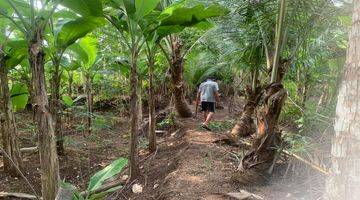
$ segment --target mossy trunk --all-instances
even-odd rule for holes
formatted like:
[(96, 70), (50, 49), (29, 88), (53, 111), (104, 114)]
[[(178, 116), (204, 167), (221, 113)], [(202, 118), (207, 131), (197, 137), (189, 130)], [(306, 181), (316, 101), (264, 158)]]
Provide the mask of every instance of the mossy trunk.
[(59, 178), (59, 166), (56, 148), (56, 139), (53, 124), (53, 120), (52, 115), (49, 109), (49, 103), (47, 95), (46, 86), (44, 66), (45, 54), (42, 44), (43, 40), (43, 29), (33, 31), (34, 36), (29, 43), (29, 59), (32, 75), (32, 80), (34, 92), (34, 107), (36, 127), (39, 143), (40, 164), (41, 172), (42, 198), (48, 200), (55, 199), (58, 190)]
[(184, 61), (181, 52), (182, 45), (179, 39), (175, 39), (175, 40), (172, 44), (172, 53), (170, 70), (171, 78), (172, 92), (173, 92), (175, 108), (177, 112), (180, 117), (187, 118), (192, 116), (191, 110), (189, 108), (185, 98), (185, 92), (184, 87), (185, 85), (183, 77), (184, 69)]
[(3, 155), (4, 171), (16, 176), (20, 176), (19, 172), (16, 168), (21, 170), (23, 166), (18, 142), (18, 132), (16, 127), (14, 114), (12, 108), (8, 83), (8, 72), (5, 65), (5, 59), (4, 52), (0, 46), (0, 82), (1, 86), (0, 91), (0, 106), (1, 114), (0, 112), (1, 130), (2, 140), (3, 144), (3, 148), (5, 152), (9, 157)]

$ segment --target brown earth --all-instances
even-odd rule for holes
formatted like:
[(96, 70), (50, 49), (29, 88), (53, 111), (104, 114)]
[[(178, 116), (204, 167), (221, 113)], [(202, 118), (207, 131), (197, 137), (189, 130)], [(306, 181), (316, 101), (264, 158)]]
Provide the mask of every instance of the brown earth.
[[(296, 168), (296, 164), (279, 168), (271, 182), (262, 186), (243, 187), (232, 181), (232, 177), (246, 148), (230, 146), (213, 142), (222, 138), (228, 128), (213, 126), (217, 129), (212, 132), (204, 130), (200, 127), (201, 119), (179, 119), (180, 128), (176, 131), (158, 137), (158, 150), (153, 154), (149, 155), (146, 150), (146, 138), (141, 138), (140, 143), (141, 177), (134, 182), (125, 184), (122, 189), (110, 195), (105, 199), (137, 199), (141, 200), (154, 199), (174, 200), (229, 199), (220, 195), (226, 193), (246, 190), (260, 196), (266, 200), (305, 200), (320, 199), (322, 193), (323, 177), (315, 179), (318, 174), (306, 171), (306, 177)], [(101, 113), (111, 126), (100, 129), (91, 135), (84, 135), (82, 131), (76, 130), (75, 125), (71, 121), (66, 125), (68, 133), (66, 157), (60, 157), (61, 178), (75, 185), (81, 190), (86, 189), (88, 180), (94, 173), (121, 156), (126, 156), (129, 137), (126, 117), (119, 119), (105, 113)], [(39, 194), (41, 190), (38, 155), (34, 153), (24, 155), (27, 177)], [(0, 191), (31, 193), (23, 180), (11, 177), (4, 173), (0, 166)], [(21, 147), (34, 146), (36, 140), (23, 124), (30, 123), (31, 115), (20, 116), (27, 120), (20, 125), (22, 142)], [(234, 121), (235, 116), (228, 113), (226, 106), (224, 110), (217, 110), (213, 124), (223, 124), (230, 121)], [(140, 184), (144, 188), (141, 194), (135, 194), (130, 190), (134, 183)], [(127, 169), (118, 178), (122, 177), (127, 174)], [(78, 120), (75, 124), (82, 124)], [(309, 175), (312, 179), (307, 178)]]

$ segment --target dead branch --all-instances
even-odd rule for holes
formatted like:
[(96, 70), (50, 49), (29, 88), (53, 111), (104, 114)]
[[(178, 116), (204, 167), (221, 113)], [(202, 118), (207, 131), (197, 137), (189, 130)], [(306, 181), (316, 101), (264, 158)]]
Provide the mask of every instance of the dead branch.
[(0, 192), (0, 197), (3, 198), (7, 198), (11, 197), (15, 198), (28, 199), (36, 200), (38, 198), (34, 195), (33, 195), (22, 193), (14, 193)]
[[(296, 154), (288, 152), (289, 151), (283, 150), (281, 151), (284, 155), (289, 156), (309, 166), (315, 170), (325, 175), (329, 176), (329, 172), (328, 169), (324, 168), (313, 163), (307, 160)], [(239, 140), (241, 143), (247, 146), (250, 146), (251, 148), (251, 144), (250, 143), (243, 140)]]
[[(37, 147), (33, 147), (21, 148), (20, 151), (22, 153), (30, 153), (38, 151), (38, 147), (36, 146)], [(0, 155), (3, 155), (2, 150), (0, 150)]]

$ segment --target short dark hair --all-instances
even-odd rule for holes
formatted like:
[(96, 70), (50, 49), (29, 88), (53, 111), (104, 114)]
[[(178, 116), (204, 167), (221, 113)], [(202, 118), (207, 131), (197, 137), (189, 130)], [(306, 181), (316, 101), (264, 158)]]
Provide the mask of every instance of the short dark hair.
[(208, 80), (214, 80), (212, 81), (216, 80), (216, 77), (211, 75), (212, 76), (208, 76), (207, 79)]

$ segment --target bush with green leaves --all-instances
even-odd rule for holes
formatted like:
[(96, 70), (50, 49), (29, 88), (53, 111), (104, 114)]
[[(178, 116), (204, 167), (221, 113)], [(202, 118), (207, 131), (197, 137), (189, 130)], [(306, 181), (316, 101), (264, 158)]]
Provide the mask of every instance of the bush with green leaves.
[(98, 192), (98, 190), (102, 188), (104, 183), (105, 182), (121, 173), (124, 168), (128, 163), (128, 160), (125, 158), (119, 158), (103, 169), (94, 174), (90, 179), (89, 182), (86, 192), (82, 193), (79, 192), (75, 186), (69, 183), (63, 182), (61, 184), (62, 191), (73, 191), (72, 196), (72, 200), (101, 200), (106, 198), (106, 196), (122, 187), (121, 185), (117, 186), (115, 186), (104, 191)]

